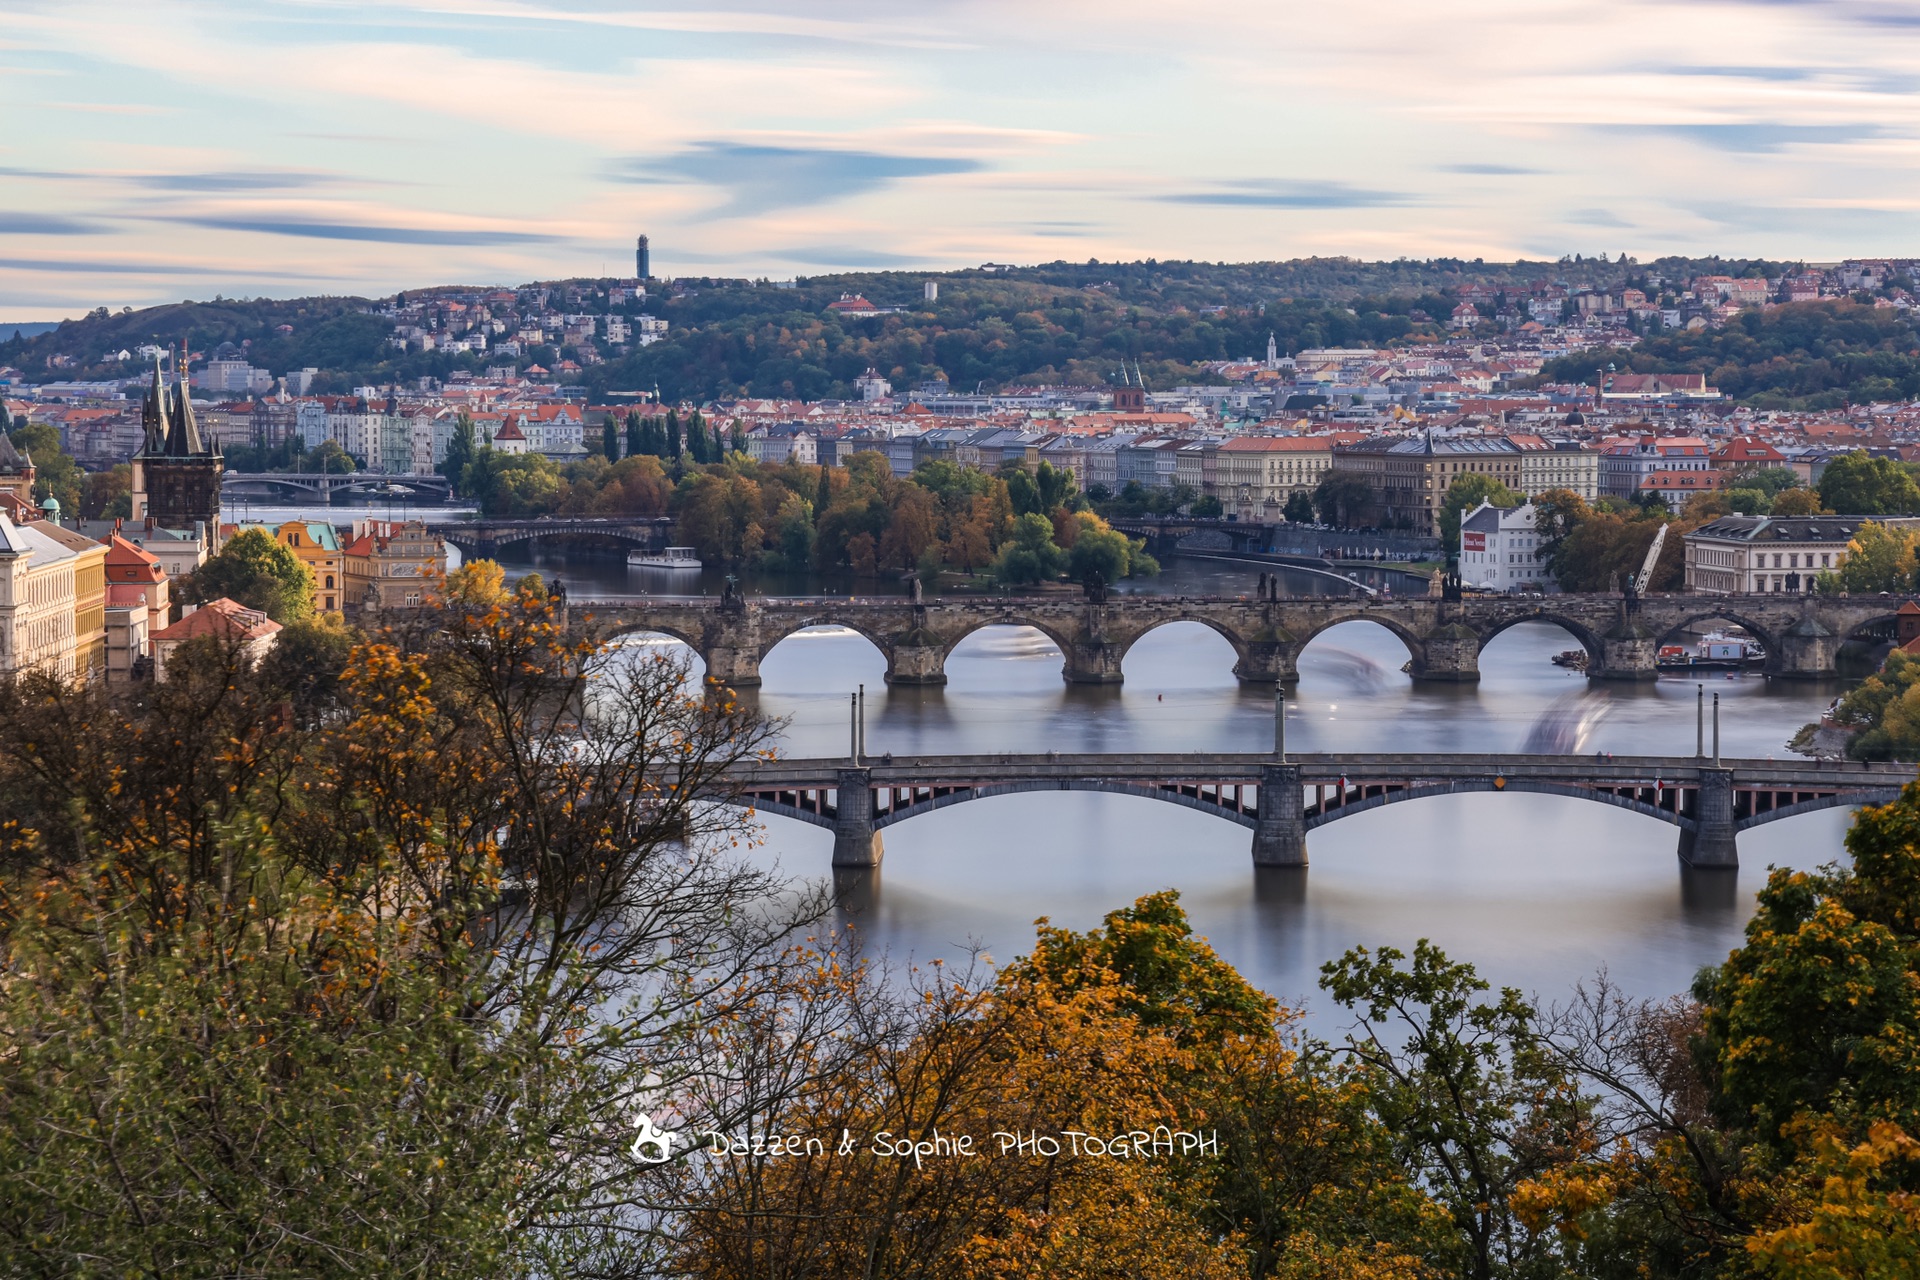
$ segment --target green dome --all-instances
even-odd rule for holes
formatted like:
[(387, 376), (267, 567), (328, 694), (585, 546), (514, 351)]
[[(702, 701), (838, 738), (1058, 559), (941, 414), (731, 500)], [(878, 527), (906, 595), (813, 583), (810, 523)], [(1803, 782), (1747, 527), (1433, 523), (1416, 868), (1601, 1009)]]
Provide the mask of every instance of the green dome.
[(61, 509), (61, 505), (56, 497), (49, 495), (41, 504), (41, 508), (43, 512), (53, 513), (57, 514)]

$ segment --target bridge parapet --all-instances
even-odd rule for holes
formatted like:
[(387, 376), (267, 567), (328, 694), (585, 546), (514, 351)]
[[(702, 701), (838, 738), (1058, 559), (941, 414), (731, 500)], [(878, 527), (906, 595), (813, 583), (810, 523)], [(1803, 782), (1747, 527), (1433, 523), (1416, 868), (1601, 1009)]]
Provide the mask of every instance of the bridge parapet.
[[(1058, 593), (1050, 595), (909, 600), (880, 598), (758, 599), (732, 602), (661, 599), (575, 600), (608, 633), (649, 629), (677, 636), (698, 650), (713, 677), (747, 688), (759, 682), (759, 664), (774, 645), (798, 630), (821, 625), (846, 625), (869, 639), (885, 656), (890, 683), (941, 685), (947, 657), (962, 639), (986, 626), (1017, 625), (1037, 628), (1062, 650), (1064, 679), (1077, 683), (1119, 684), (1129, 649), (1150, 631), (1177, 622), (1198, 623), (1223, 637), (1235, 651), (1235, 675), (1250, 683), (1290, 683), (1298, 678), (1298, 657), (1317, 634), (1339, 624), (1367, 621), (1391, 631), (1407, 646), (1415, 679), (1454, 682), (1478, 680), (1481, 652), (1506, 629), (1531, 622), (1559, 626), (1588, 654), (1588, 676), (1604, 680), (1652, 680), (1659, 646), (1691, 624), (1719, 618), (1746, 627), (1765, 647), (1771, 676), (1831, 677), (1839, 648), (1850, 635), (1888, 623), (1902, 599), (1786, 596), (1654, 596), (1631, 601), (1609, 594), (1538, 597), (1473, 597), (1466, 600), (1119, 596), (1098, 602)], [(510, 522), (529, 536), (563, 529), (556, 523)], [(447, 537), (458, 545), (466, 527), (451, 526)], [(609, 536), (624, 536), (612, 524), (600, 527)]]
[(1520, 755), (1310, 754), (1280, 762), (1269, 756), (1234, 753), (1152, 754), (957, 755), (868, 761), (779, 760), (744, 766), (728, 778), (740, 802), (835, 830), (835, 866), (878, 866), (884, 827), (954, 804), (1022, 792), (1076, 790), (1141, 796), (1210, 813), (1252, 829), (1254, 862), (1260, 866), (1305, 866), (1309, 831), (1382, 806), (1440, 795), (1517, 792), (1558, 795), (1627, 809), (1678, 827), (1680, 859), (1697, 868), (1737, 867), (1737, 833), (1750, 827), (1823, 808), (1889, 802), (1916, 774), (1909, 764), (1846, 765), (1814, 761), (1707, 760), (1695, 757), (1608, 757)]

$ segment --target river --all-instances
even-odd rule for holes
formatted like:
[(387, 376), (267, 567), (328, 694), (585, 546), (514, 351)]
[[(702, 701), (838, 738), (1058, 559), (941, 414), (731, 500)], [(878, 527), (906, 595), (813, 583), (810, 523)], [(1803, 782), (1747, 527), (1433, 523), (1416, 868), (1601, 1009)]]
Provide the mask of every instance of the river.
[[(1342, 1018), (1315, 989), (1320, 966), (1355, 944), (1410, 947), (1424, 937), (1501, 983), (1554, 1002), (1602, 968), (1626, 991), (1654, 998), (1686, 990), (1695, 972), (1736, 946), (1770, 864), (1808, 869), (1840, 856), (1849, 817), (1842, 809), (1801, 816), (1743, 833), (1739, 873), (1682, 874), (1673, 826), (1592, 802), (1530, 794), (1453, 795), (1382, 807), (1312, 832), (1309, 871), (1253, 872), (1247, 830), (1193, 811), (1140, 798), (1071, 792), (1000, 797), (947, 808), (886, 830), (883, 871), (845, 881), (840, 919), (870, 952), (902, 963), (961, 958), (972, 948), (1004, 960), (1029, 948), (1036, 917), (1081, 930), (1148, 891), (1177, 888), (1198, 932), (1254, 982), (1331, 1034)], [(888, 689), (881, 655), (853, 632), (830, 628), (789, 637), (764, 658), (758, 706), (785, 722), (783, 750), (792, 756), (839, 755), (847, 749), (847, 693), (865, 684), (871, 755), (1008, 751), (1263, 750), (1271, 746), (1271, 695), (1240, 688), (1227, 642), (1196, 623), (1153, 631), (1128, 653), (1122, 688), (1065, 686), (1058, 650), (1036, 631), (995, 627), (973, 634), (949, 656), (944, 689)], [(1303, 651), (1288, 738), (1294, 751), (1593, 752), (1691, 754), (1695, 741), (1695, 683), (1673, 679), (1642, 687), (1596, 686), (1550, 661), (1575, 643), (1555, 626), (1529, 623), (1506, 631), (1483, 653), (1477, 687), (1416, 686), (1401, 670), (1408, 653), (1387, 630), (1361, 621), (1325, 631)], [(1724, 754), (1781, 757), (1794, 730), (1816, 717), (1841, 686), (1778, 682), (1746, 674), (1707, 682), (1721, 698)], [(545, 555), (507, 568), (564, 576), (575, 595), (719, 591), (714, 574), (681, 586), (612, 561)], [(793, 820), (768, 817), (759, 856), (807, 879), (828, 876), (831, 833)], [(1251, 593), (1260, 565), (1173, 559), (1158, 582), (1125, 585), (1151, 591)], [(808, 584), (748, 578), (748, 591), (799, 595)], [(1331, 589), (1324, 580), (1286, 576), (1288, 591)], [(635, 648), (674, 643), (661, 637), (631, 637)]]

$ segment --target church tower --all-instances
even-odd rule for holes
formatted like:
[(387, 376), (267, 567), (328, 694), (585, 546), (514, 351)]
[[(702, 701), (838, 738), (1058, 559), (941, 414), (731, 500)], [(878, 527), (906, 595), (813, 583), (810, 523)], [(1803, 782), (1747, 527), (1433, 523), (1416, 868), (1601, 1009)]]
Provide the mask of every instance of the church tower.
[(171, 390), (164, 385), (158, 359), (142, 410), (143, 443), (132, 460), (132, 513), (135, 520), (151, 519), (158, 527), (188, 531), (204, 521), (210, 538), (218, 540), (221, 509), (221, 481), (225, 463), (217, 448), (203, 442), (193, 412), (184, 372), (184, 352)]

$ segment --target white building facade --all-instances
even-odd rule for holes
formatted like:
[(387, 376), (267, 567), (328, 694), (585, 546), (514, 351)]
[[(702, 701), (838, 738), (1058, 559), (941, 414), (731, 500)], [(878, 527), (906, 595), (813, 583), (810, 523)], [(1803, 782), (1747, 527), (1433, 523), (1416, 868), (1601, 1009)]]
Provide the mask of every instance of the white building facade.
[(1473, 589), (1504, 592), (1549, 590), (1551, 580), (1539, 555), (1542, 541), (1535, 528), (1536, 508), (1530, 503), (1513, 508), (1499, 508), (1485, 501), (1462, 518), (1458, 562), (1462, 585)]

